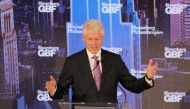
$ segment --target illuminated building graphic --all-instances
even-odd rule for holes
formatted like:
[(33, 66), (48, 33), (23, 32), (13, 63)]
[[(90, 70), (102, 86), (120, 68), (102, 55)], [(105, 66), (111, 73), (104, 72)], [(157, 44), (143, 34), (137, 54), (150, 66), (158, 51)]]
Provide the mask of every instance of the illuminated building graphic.
[(16, 33), (15, 29), (14, 24), (13, 5), (12, 0), (1, 0), (0, 3), (0, 10), (1, 20), (0, 18), (1, 24), (1, 34), (0, 40), (1, 46), (0, 50), (1, 48), (3, 52), (0, 57), (4, 59), (0, 61), (3, 62), (3, 70), (1, 67), (1, 75), (3, 72), (3, 75), (3, 76), (5, 76), (0, 78), (4, 80), (4, 84), (1, 84), (2, 87), (4, 87), (4, 92), (1, 93), (15, 94), (19, 94), (20, 90), (19, 89), (19, 75), (18, 64), (18, 60), (17, 41)]
[[(128, 0), (121, 2), (117, 0), (108, 0), (104, 1), (100, 0), (95, 1), (87, 0), (81, 0), (79, 4), (79, 2), (75, 0), (71, 0), (71, 21), (67, 23), (67, 45), (68, 55), (70, 55), (84, 48), (84, 45), (82, 41), (82, 27), (84, 22), (89, 19), (96, 19), (101, 20), (104, 26), (105, 32), (105, 37), (103, 45), (103, 47), (108, 49), (109, 50), (117, 51), (119, 49), (123, 49), (119, 53), (122, 57), (128, 68), (140, 69), (141, 58), (140, 56), (141, 52), (140, 41), (140, 35), (138, 34), (134, 34), (133, 31), (133, 27), (137, 27), (141, 24), (138, 18), (137, 13), (134, 9), (134, 1), (132, 0)], [(141, 98), (137, 95), (133, 94), (129, 92), (125, 92), (127, 93), (127, 99), (134, 109), (139, 109), (141, 104)], [(121, 10), (122, 6), (125, 11), (126, 21), (127, 22), (122, 22), (121, 11)], [(118, 101), (122, 101), (122, 98), (118, 98)]]
[(171, 14), (170, 17), (170, 23), (171, 29), (170, 27), (171, 37), (171, 45), (175, 44), (177, 42), (183, 42), (185, 41), (190, 42), (190, 27), (189, 29), (190, 23), (190, 19), (189, 21), (190, 15), (190, 1), (188, 0), (171, 0), (170, 3), (171, 4), (179, 4), (181, 5), (176, 8), (180, 8), (180, 6), (188, 5), (187, 6), (187, 7), (183, 9), (181, 13), (179, 14)]

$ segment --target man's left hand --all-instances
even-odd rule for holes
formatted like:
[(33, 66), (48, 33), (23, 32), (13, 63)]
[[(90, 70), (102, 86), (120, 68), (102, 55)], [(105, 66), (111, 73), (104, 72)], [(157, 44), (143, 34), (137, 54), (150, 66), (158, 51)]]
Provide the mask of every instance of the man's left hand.
[(153, 77), (156, 73), (158, 69), (158, 63), (155, 62), (155, 64), (151, 58), (149, 61), (149, 63), (147, 67), (147, 72), (146, 76), (147, 74), (147, 79), (153, 79)]

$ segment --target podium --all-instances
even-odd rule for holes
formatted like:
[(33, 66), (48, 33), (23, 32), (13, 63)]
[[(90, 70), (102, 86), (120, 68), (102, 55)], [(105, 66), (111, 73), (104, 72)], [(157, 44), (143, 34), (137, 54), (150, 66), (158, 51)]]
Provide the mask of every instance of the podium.
[(61, 101), (57, 104), (59, 104), (60, 109), (132, 109), (130, 105), (127, 103), (76, 103), (62, 102)]

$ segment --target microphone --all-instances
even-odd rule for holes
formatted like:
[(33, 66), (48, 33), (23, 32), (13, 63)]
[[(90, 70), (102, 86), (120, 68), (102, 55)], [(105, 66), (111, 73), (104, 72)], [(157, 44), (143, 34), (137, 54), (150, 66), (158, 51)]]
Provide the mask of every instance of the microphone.
[[(99, 64), (101, 62), (98, 60), (95, 67), (91, 70), (91, 72), (95, 70)], [(79, 79), (79, 81), (83, 79), (85, 79), (83, 78), (87, 75), (83, 75), (81, 79)], [(71, 86), (74, 86), (78, 83), (75, 83)]]
[(126, 97), (127, 95), (123, 88), (118, 84), (118, 86), (124, 94), (124, 103), (127, 103)]
[(96, 65), (91, 71), (94, 71), (96, 69), (100, 62), (101, 61), (97, 60)]

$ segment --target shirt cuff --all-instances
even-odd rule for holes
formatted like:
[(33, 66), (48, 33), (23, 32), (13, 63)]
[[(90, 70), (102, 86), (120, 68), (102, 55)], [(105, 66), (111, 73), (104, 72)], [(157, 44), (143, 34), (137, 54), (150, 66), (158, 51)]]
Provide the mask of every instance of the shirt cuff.
[(149, 80), (145, 75), (145, 81), (151, 86), (153, 86), (153, 80)]

